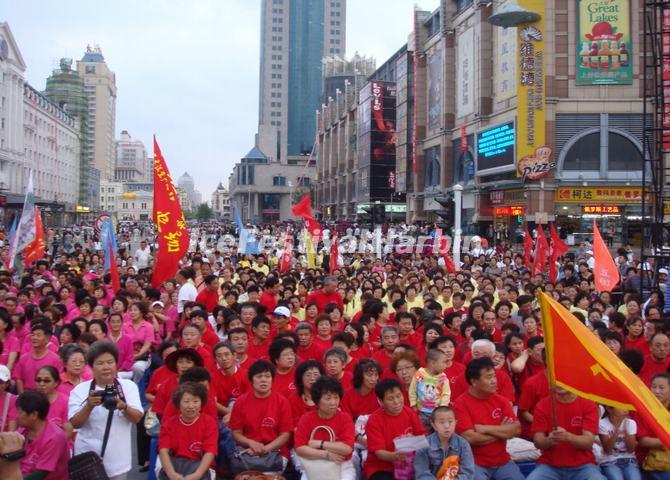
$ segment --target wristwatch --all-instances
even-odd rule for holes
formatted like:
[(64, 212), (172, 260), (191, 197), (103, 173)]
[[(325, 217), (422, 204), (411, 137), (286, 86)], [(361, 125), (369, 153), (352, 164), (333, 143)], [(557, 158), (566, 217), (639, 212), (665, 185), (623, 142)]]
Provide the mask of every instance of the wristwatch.
[(0, 459), (10, 462), (16, 461), (24, 457), (26, 453), (24, 449), (21, 449), (16, 451), (3, 454), (0, 454)]

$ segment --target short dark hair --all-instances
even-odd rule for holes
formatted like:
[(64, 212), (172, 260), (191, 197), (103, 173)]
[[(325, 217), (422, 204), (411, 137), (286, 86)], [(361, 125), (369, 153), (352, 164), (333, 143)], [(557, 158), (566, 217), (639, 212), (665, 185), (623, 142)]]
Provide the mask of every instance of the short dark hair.
[(402, 388), (400, 382), (396, 379), (392, 378), (388, 378), (380, 381), (375, 388), (375, 393), (379, 400), (383, 401), (385, 394), (390, 391), (396, 389), (400, 389), (402, 392)]
[(273, 380), (276, 374), (276, 370), (273, 364), (266, 360), (261, 359), (256, 361), (249, 367), (248, 374), (248, 378), (251, 383), (253, 381), (253, 377), (259, 374), (268, 372), (271, 373)]
[(291, 349), (296, 354), (297, 347), (292, 341), (285, 338), (280, 338), (282, 339), (277, 339), (272, 342), (269, 347), (268, 352), (270, 360), (273, 364), (276, 364), (282, 352), (286, 349)]
[(184, 394), (187, 393), (200, 398), (201, 402), (201, 407), (207, 403), (208, 397), (207, 387), (195, 381), (189, 381), (181, 382), (181, 379), (179, 385), (172, 395), (172, 403), (179, 409), (181, 400)]
[(117, 347), (114, 343), (107, 341), (95, 341), (91, 346), (88, 351), (86, 359), (89, 366), (92, 366), (95, 360), (100, 356), (104, 354), (111, 354), (114, 358), (117, 363), (119, 358), (119, 352)]
[[(529, 339), (528, 338), (527, 346), (528, 350), (533, 348), (537, 345), (545, 342), (544, 338), (541, 336), (534, 336)], [(619, 338), (620, 343), (622, 343), (620, 337)]]
[(327, 393), (333, 393), (338, 395), (340, 399), (342, 399), (343, 393), (343, 388), (339, 381), (331, 377), (322, 375), (312, 386), (310, 390), (313, 402), (317, 405), (323, 395)]
[(257, 328), (263, 323), (267, 324), (269, 327), (271, 324), (270, 320), (267, 317), (262, 315), (257, 315), (252, 321), (252, 328)]
[(354, 336), (348, 332), (341, 331), (332, 336), (331, 344), (337, 341), (344, 343), (348, 348), (352, 347), (355, 341)]
[(467, 382), (471, 385), (473, 380), (480, 379), (482, 371), (490, 369), (494, 370), (495, 368), (494, 364), (491, 358), (487, 357), (483, 357), (481, 358), (473, 359), (466, 365), (465, 375)]
[(232, 353), (236, 352), (232, 345), (228, 342), (222, 341), (223, 342), (219, 342), (213, 347), (212, 352), (213, 355), (216, 355), (216, 353), (219, 349), (224, 348), (228, 349), (231, 353)]
[(377, 361), (367, 358), (363, 358), (355, 365), (353, 377), (353, 387), (357, 389), (363, 385), (363, 381), (365, 372), (375, 370), (381, 378), (383, 370), (381, 366)]
[(37, 412), (39, 420), (45, 420), (48, 414), (50, 406), (48, 398), (43, 393), (33, 390), (28, 390), (18, 396), (16, 403), (16, 407), (20, 409), (28, 415)]
[(438, 406), (432, 411), (430, 419), (433, 421), (436, 419), (437, 414), (442, 413), (447, 413), (451, 412), (453, 415), (454, 411), (451, 407), (445, 406)]
[(91, 320), (88, 325), (88, 329), (90, 330), (91, 325), (98, 325), (104, 334), (107, 334), (108, 330), (107, 324), (102, 320)]
[(191, 367), (182, 373), (179, 379), (180, 384), (188, 382), (205, 382), (203, 381), (211, 382), (211, 376), (209, 372), (206, 368), (202, 367)]
[(639, 375), (644, 365), (644, 356), (639, 350), (635, 349), (626, 349), (619, 352), (619, 357), (621, 360), (634, 374)]
[(296, 369), (294, 382), (297, 391), (299, 395), (304, 395), (304, 386), (302, 378), (307, 371), (311, 369), (317, 369), (322, 376), (325, 375), (325, 370), (322, 364), (316, 360), (308, 360), (300, 363)]

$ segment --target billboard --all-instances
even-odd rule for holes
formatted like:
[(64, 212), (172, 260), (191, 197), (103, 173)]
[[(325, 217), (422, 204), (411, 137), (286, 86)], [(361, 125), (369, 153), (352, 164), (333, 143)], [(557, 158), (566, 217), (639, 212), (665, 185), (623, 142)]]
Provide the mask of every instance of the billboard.
[[(360, 91), (358, 111), (358, 129), (357, 148), (358, 168), (361, 175), (361, 182), (359, 194), (365, 200), (390, 202), (395, 191), (397, 182), (396, 173), (396, 149), (397, 143), (396, 120), (396, 84), (392, 82), (372, 81)], [(366, 180), (364, 186), (363, 181), (364, 176)]]
[(442, 51), (439, 46), (429, 53), (427, 66), (428, 70), (428, 129), (431, 131), (439, 129), (442, 125), (442, 92), (443, 88), (442, 61)]
[(508, 170), (513, 170), (515, 163), (515, 145), (516, 141), (515, 126), (513, 122), (509, 122), (477, 133), (477, 143), (476, 147), (477, 155), (477, 171), (478, 175), (484, 173), (493, 173), (488, 171), (494, 169), (497, 171)]
[(631, 23), (630, 14), (630, 0), (578, 0), (577, 17), (576, 68), (576, 85), (621, 85), (632, 84), (633, 77), (632, 60), (632, 43), (630, 27)]

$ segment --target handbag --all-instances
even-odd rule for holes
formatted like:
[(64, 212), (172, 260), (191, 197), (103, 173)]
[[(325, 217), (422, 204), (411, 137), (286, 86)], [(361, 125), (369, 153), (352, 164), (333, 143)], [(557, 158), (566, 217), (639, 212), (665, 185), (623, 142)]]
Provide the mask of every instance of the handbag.
[[(339, 480), (341, 477), (341, 465), (331, 460), (319, 459), (308, 459), (298, 456), (304, 472), (308, 480)], [(336, 442), (336, 437), (335, 433), (331, 427), (324, 425), (319, 425), (314, 428), (310, 435), (310, 440), (314, 440), (315, 433), (320, 430), (324, 430), (329, 434), (330, 442)]]
[(234, 480), (286, 480), (284, 476), (272, 475), (257, 471), (247, 471), (239, 474), (234, 477)]
[(670, 452), (666, 449), (651, 449), (648, 453), (643, 463), (642, 470), (649, 471), (670, 472)]
[(144, 425), (146, 433), (149, 437), (156, 438), (160, 435), (160, 429), (161, 425), (160, 420), (155, 412), (150, 408), (146, 413), (144, 419)]
[[(201, 461), (170, 455), (170, 460), (175, 471), (184, 476), (189, 475), (196, 472), (200, 465)], [(162, 468), (159, 475), (159, 480), (170, 480)], [(210, 480), (210, 473), (208, 469), (199, 480)]]
[(233, 474), (239, 474), (246, 471), (275, 472), (282, 472), (284, 469), (283, 459), (278, 450), (273, 451), (261, 456), (256, 456), (243, 453), (244, 449), (237, 447), (230, 461), (230, 467)]
[[(73, 456), (68, 462), (68, 476), (69, 480), (110, 480), (104, 467), (103, 460), (105, 454), (114, 413), (114, 409), (109, 409), (104, 433), (100, 455), (93, 451), (89, 451)], [(120, 398), (124, 401), (126, 401), (121, 388), (117, 381), (114, 381)], [(95, 382), (91, 381), (89, 393), (95, 390)]]
[(415, 452), (409, 452), (405, 454), (405, 460), (393, 462), (394, 468), (394, 480), (413, 480), (415, 477), (414, 464), (414, 460), (416, 455)]

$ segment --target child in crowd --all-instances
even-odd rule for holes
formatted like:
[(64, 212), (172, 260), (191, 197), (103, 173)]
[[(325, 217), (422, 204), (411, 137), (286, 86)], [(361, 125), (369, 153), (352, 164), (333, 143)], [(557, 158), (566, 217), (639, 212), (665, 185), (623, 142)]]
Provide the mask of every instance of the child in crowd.
[(426, 367), (418, 370), (414, 376), (410, 385), (408, 393), (411, 407), (416, 410), (427, 431), (431, 431), (431, 415), (434, 409), (440, 406), (448, 406), (450, 401), (451, 392), (448, 378), (444, 372), (447, 367), (447, 356), (443, 351), (436, 349), (430, 349), (426, 355)]

